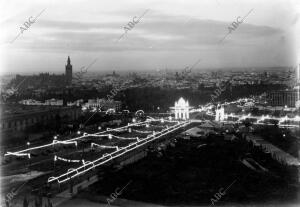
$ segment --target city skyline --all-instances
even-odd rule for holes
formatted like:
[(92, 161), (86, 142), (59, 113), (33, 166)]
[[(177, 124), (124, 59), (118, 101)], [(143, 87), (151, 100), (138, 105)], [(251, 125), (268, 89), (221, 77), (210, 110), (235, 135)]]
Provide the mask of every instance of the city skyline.
[(144, 0), (67, 0), (62, 2), (57, 0), (16, 0), (10, 1), (0, 2), (0, 27), (4, 32), (0, 33), (0, 137), (0, 196), (0, 206), (72, 207), (115, 206), (233, 206), (299, 206), (300, 198), (300, 56), (299, 32), (300, 0)]
[[(258, 1), (246, 1), (241, 4), (237, 1), (233, 0), (224, 2), (220, 1), (204, 1), (200, 3), (196, 1), (190, 1), (183, 3), (179, 1), (167, 1), (163, 3), (156, 1), (149, 1), (142, 3), (135, 1), (112, 3), (105, 1), (98, 2), (92, 1), (88, 4), (77, 1), (58, 2), (53, 4), (35, 1), (13, 3), (6, 5), (0, 25), (5, 29), (5, 33), (1, 35), (0, 55), (2, 60), (0, 64), (0, 74), (15, 73), (22, 74), (29, 73), (61, 73), (67, 56), (72, 57), (73, 72), (79, 71), (81, 67), (88, 66), (94, 59), (98, 59), (88, 71), (96, 73), (111, 70), (124, 71), (153, 71), (159, 69), (179, 70), (192, 65), (198, 58), (202, 60), (194, 67), (194, 71), (219, 68), (284, 67), (292, 67), (297, 65), (298, 59), (296, 36), (298, 17), (296, 1), (266, 1), (262, 3)], [(226, 37), (222, 44), (217, 43), (227, 34), (229, 25), (239, 17), (245, 16), (252, 8), (253, 10), (236, 29)], [(13, 43), (8, 43), (20, 32), (20, 28), (30, 17), (34, 18), (42, 11), (44, 11), (27, 30), (22, 33)], [(138, 22), (120, 41), (116, 41), (124, 32), (123, 27), (135, 17), (141, 17)], [(148, 12), (142, 17), (144, 11)]]

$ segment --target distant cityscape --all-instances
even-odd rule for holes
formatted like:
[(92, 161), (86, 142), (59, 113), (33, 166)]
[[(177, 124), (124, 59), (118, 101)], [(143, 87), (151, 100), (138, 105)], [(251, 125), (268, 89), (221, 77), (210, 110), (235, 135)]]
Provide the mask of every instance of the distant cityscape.
[[(52, 205), (56, 198), (48, 194), (58, 195), (63, 192), (69, 192), (72, 197), (91, 184), (91, 189), (104, 184), (99, 177), (95, 178), (95, 185), (91, 180), (93, 175), (90, 170), (111, 160), (121, 160), (122, 165), (118, 165), (116, 172), (127, 175), (122, 168), (141, 159), (159, 159), (165, 152), (179, 154), (166, 146), (179, 147), (183, 153), (190, 147), (198, 147), (194, 150), (207, 146), (209, 159), (215, 160), (215, 146), (231, 152), (232, 145), (239, 150), (231, 155), (250, 170), (251, 179), (258, 179), (262, 173), (267, 176), (270, 170), (277, 175), (272, 177), (274, 183), (279, 182), (279, 193), (285, 190), (282, 183), (288, 182), (289, 196), (293, 196), (300, 181), (299, 141), (300, 123), (299, 67), (258, 70), (212, 71), (201, 72), (196, 70), (171, 71), (165, 70), (139, 73), (131, 72), (122, 75), (115, 71), (104, 75), (88, 76), (88, 71), (82, 72), (74, 78), (71, 60), (68, 56), (64, 74), (58, 75), (44, 73), (29, 76), (17, 75), (1, 89), (1, 122), (0, 126), (2, 139), (1, 149), (2, 165), (7, 176), (17, 173), (31, 173), (27, 176), (39, 192), (29, 192), (24, 190), (16, 196), (19, 200), (15, 199), (15, 203), (34, 202), (38, 199), (46, 199)], [(162, 200), (166, 199), (168, 193), (160, 189), (158, 194), (146, 194), (153, 202), (158, 197)], [(52, 172), (46, 183), (37, 179), (46, 172)], [(191, 197), (198, 203), (203, 198), (209, 200), (206, 194), (200, 197)], [(66, 169), (66, 165), (58, 164), (58, 171), (56, 162), (72, 164), (73, 168)], [(273, 187), (265, 183), (262, 188), (268, 191)], [(248, 191), (249, 196), (260, 196), (259, 191), (255, 193)], [(16, 168), (19, 164), (23, 166), (24, 159), (28, 160), (26, 167)], [(177, 203), (177, 199), (169, 199), (165, 202)], [(138, 162), (139, 172), (145, 169)], [(74, 144), (76, 148), (69, 149), (65, 145), (69, 146)], [(162, 143), (154, 141), (166, 137)], [(239, 172), (245, 170), (238, 163)], [(11, 184), (5, 183), (5, 192)], [(144, 153), (144, 145), (149, 143), (148, 147)], [(130, 199), (140, 199), (130, 194)], [(8, 207), (12, 201), (5, 199)], [(82, 146), (82, 151), (76, 149), (78, 145)], [(236, 200), (236, 194), (229, 199)], [(212, 204), (219, 200), (211, 199)], [(112, 140), (113, 144), (104, 145)], [(99, 153), (103, 155), (95, 160)], [(87, 173), (88, 177), (79, 177)], [(225, 171), (230, 175), (235, 172)], [(101, 138), (98, 142), (93, 139)], [(185, 192), (180, 193), (186, 197)], [(93, 189), (89, 193), (94, 194)], [(217, 162), (221, 167), (222, 163)]]
[[(212, 88), (228, 81), (232, 87), (240, 86), (267, 85), (282, 85), (284, 90), (291, 90), (295, 89), (294, 81), (297, 75), (297, 67), (283, 68), (266, 68), (254, 69), (228, 70), (224, 71), (220, 70), (204, 71), (200, 71), (194, 70), (188, 73), (183, 70), (182, 71), (160, 70), (156, 70), (149, 72), (129, 72), (121, 76), (116, 70), (104, 75), (90, 76), (83, 74), (79, 78), (73, 75), (71, 60), (69, 56), (65, 68), (65, 73), (61, 75), (42, 73), (38, 75), (18, 75), (7, 83), (2, 83), (3, 86), (1, 90), (2, 97), (11, 87), (21, 85), (18, 91), (18, 99), (22, 93), (23, 97), (33, 98), (37, 96), (48, 96), (52, 94), (53, 98), (67, 94), (72, 94), (77, 89), (82, 87), (87, 91), (93, 89), (100, 92), (110, 87), (117, 88), (122, 87), (125, 82), (129, 88), (140, 87), (158, 87), (162, 89), (188, 89), (197, 90), (200, 88)], [(72, 97), (64, 98), (64, 106), (69, 101), (77, 101)], [(97, 98), (95, 95), (93, 98)]]
[[(92, 77), (87, 76), (88, 72), (82, 74), (80, 79), (74, 77), (72, 69), (71, 58), (68, 56), (65, 68), (65, 73), (61, 75), (51, 75), (48, 73), (42, 73), (38, 75), (24, 76), (18, 75), (9, 82), (3, 87), (1, 92), (2, 102), (2, 118), (1, 129), (2, 133), (26, 130), (27, 126), (32, 126), (40, 121), (38, 118), (31, 121), (19, 120), (20, 113), (29, 118), (35, 106), (46, 113), (54, 109), (60, 111), (64, 108), (74, 111), (77, 115), (68, 121), (72, 121), (88, 111), (106, 111), (110, 109), (116, 111), (128, 110), (135, 111), (141, 108), (149, 112), (160, 112), (169, 111), (169, 106), (176, 100), (178, 96), (182, 96), (189, 100), (194, 105), (201, 105), (209, 102), (214, 91), (223, 84), (226, 83), (226, 89), (216, 97), (215, 104), (225, 100), (230, 101), (240, 98), (248, 98), (256, 96), (263, 97), (263, 104), (268, 107), (282, 107), (295, 108), (299, 110), (300, 105), (299, 96), (299, 67), (289, 68), (280, 68), (265, 70), (221, 71), (200, 72), (196, 70), (187, 71), (174, 71), (162, 70), (142, 73), (132, 72), (120, 76), (116, 70), (109, 74)], [(114, 96), (110, 99), (105, 98), (113, 89), (115, 92)], [(9, 88), (14, 88), (20, 86), (12, 93), (8, 94)], [(169, 96), (166, 100), (165, 94)], [(14, 123), (10, 123), (12, 119)]]

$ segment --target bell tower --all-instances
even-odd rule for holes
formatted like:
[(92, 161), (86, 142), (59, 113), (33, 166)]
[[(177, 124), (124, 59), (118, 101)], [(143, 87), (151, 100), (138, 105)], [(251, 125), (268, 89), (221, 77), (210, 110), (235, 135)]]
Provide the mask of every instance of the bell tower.
[(67, 64), (65, 67), (65, 73), (66, 81), (67, 85), (70, 85), (72, 82), (72, 67), (70, 59), (70, 58), (68, 55)]

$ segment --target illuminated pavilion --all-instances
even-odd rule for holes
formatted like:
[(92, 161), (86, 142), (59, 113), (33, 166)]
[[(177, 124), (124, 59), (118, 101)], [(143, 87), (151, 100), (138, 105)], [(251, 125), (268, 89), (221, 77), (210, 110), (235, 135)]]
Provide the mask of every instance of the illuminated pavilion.
[(189, 106), (189, 102), (185, 100), (181, 97), (178, 101), (175, 102), (175, 106), (173, 107), (169, 107), (174, 110), (175, 115), (175, 119), (181, 119), (185, 120), (189, 119), (189, 110), (191, 107)]

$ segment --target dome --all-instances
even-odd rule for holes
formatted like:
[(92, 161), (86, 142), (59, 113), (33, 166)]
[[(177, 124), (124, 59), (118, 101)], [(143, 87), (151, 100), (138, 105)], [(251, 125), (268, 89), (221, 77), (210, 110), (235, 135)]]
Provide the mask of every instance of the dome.
[(189, 105), (188, 101), (185, 101), (182, 97), (177, 101), (179, 102), (175, 102), (175, 106), (180, 107), (189, 107)]
[(178, 102), (178, 105), (183, 106), (186, 104), (186, 101), (181, 97)]

